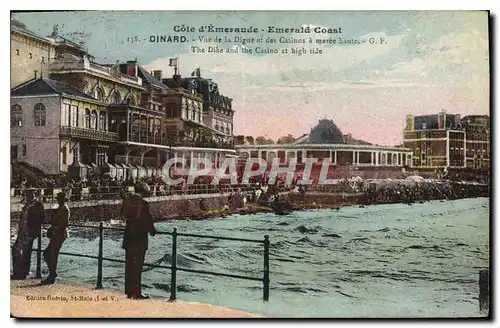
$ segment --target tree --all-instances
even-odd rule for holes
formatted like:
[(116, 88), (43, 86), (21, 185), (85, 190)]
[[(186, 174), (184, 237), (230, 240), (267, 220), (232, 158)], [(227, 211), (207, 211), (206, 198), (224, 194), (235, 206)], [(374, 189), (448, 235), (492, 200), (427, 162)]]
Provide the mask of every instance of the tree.
[(245, 143), (245, 136), (241, 135), (238, 135), (234, 137), (234, 141), (235, 145), (241, 145)]
[(247, 143), (251, 145), (253, 145), (255, 142), (255, 140), (253, 136), (246, 136), (245, 138)]
[(278, 139), (277, 144), (290, 144), (294, 142), (295, 142), (296, 139), (290, 134), (287, 135), (282, 137)]
[(271, 139), (267, 139), (267, 138), (263, 136), (260, 136), (255, 139), (255, 144), (259, 145), (274, 144), (274, 141)]

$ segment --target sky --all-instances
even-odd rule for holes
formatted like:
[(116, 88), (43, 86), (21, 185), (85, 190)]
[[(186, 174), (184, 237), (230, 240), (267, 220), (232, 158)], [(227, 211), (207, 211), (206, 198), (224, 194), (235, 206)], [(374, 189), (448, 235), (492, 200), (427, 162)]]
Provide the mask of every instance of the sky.
[[(275, 139), (288, 134), (297, 137), (310, 131), (320, 119), (326, 118), (334, 121), (344, 134), (350, 133), (355, 138), (381, 145), (401, 144), (406, 114), (435, 114), (443, 110), (464, 116), (471, 114), (489, 114), (489, 74), (488, 13), (468, 11), (365, 11), (267, 12), (251, 11), (227, 12), (217, 11), (208, 12), (122, 11), (109, 12), (90, 11), (78, 12), (17, 13), (12, 16), (26, 24), (27, 28), (41, 35), (49, 35), (57, 23), (62, 33), (85, 32), (88, 51), (102, 64), (136, 59), (148, 70), (162, 70), (164, 76), (173, 75), (173, 69), (168, 64), (169, 58), (178, 57), (181, 75), (188, 75), (199, 66), (202, 77), (211, 78), (217, 82), (221, 93), (233, 99), (235, 135), (264, 136)], [(299, 45), (307, 49), (321, 47), (322, 55), (241, 54), (242, 47), (255, 48), (255, 44), (229, 43), (240, 50), (238, 54), (193, 54), (190, 46), (208, 47), (216, 44), (200, 42), (198, 36), (225, 36), (217, 33), (174, 33), (173, 27), (182, 24), (197, 28), (211, 24), (221, 27), (255, 27), (265, 29), (269, 26), (298, 28), (302, 26), (341, 28), (343, 33), (331, 36), (363, 40), (384, 38), (385, 43), (373, 45), (367, 42), (355, 45)], [(155, 43), (147, 42), (151, 35), (187, 35), (189, 42), (184, 44)], [(273, 35), (259, 31), (258, 36), (284, 36), (290, 38), (327, 38), (327, 35), (289, 33), (281, 35)], [(280, 50), (292, 45), (279, 43), (269, 46)], [(142, 41), (136, 43), (126, 42), (136, 36)], [(234, 33), (226, 36), (242, 36)]]

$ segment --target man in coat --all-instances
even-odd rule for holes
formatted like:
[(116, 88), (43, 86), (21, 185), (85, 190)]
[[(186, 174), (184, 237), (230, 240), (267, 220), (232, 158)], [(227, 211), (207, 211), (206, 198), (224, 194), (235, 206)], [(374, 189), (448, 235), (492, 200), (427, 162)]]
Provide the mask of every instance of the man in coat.
[(67, 239), (68, 235), (67, 228), (69, 223), (70, 211), (66, 202), (67, 198), (66, 193), (61, 192), (57, 194), (57, 200), (59, 207), (56, 209), (54, 214), (50, 221), (51, 227), (47, 230), (47, 235), (50, 240), (49, 244), (43, 253), (43, 255), (49, 269), (49, 275), (42, 282), (43, 285), (53, 284), (57, 276), (57, 271), (56, 273), (59, 253), (63, 243)]
[(143, 295), (141, 289), (141, 278), (145, 255), (148, 245), (148, 233), (152, 236), (156, 235), (156, 230), (153, 224), (153, 219), (150, 212), (148, 203), (143, 198), (149, 194), (149, 187), (142, 183), (135, 186), (135, 193), (124, 200), (119, 214), (126, 223), (126, 227), (123, 239), (123, 247), (126, 253), (125, 278), (125, 293), (128, 298), (137, 299), (146, 299), (150, 296)]
[(22, 209), (21, 216), (19, 220), (19, 226), (16, 240), (12, 249), (13, 267), (13, 274), (10, 279), (17, 280), (22, 280), (29, 276), (33, 243), (36, 238), (40, 238), (41, 227), (45, 219), (45, 214), (43, 205), (35, 196), (35, 190), (31, 189), (25, 189), (24, 191), (26, 203)]

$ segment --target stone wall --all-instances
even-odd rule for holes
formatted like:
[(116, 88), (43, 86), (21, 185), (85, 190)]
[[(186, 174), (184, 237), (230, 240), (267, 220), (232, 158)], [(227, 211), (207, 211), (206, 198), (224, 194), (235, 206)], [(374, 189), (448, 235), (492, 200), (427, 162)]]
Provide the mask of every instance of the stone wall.
[[(209, 215), (207, 212), (222, 211), (226, 205), (233, 209), (242, 205), (237, 202), (228, 200), (229, 194), (216, 194), (214, 195), (200, 195), (182, 196), (156, 197), (148, 198), (151, 212), (155, 220), (161, 220), (177, 218), (203, 218)], [(119, 211), (121, 206), (121, 201), (102, 201), (70, 203), (71, 221), (106, 221), (118, 218)], [(19, 209), (11, 210), (11, 219), (16, 221), (19, 217)], [(46, 213), (49, 217), (52, 208), (56, 206), (45, 203)]]

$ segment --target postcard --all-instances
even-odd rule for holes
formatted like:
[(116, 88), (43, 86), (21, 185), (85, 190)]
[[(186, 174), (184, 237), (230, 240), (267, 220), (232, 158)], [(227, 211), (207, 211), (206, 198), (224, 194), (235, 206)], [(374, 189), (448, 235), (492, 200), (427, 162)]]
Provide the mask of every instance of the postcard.
[(489, 316), (491, 151), (489, 11), (50, 11), (44, 12), (11, 12), (10, 130), (11, 316), (15, 318), (381, 318), (480, 318)]

